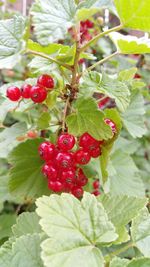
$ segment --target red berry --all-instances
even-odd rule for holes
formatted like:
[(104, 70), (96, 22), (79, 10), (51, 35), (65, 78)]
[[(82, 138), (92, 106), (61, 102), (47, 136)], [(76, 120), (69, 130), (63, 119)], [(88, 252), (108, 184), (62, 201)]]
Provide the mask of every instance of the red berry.
[(83, 187), (76, 186), (72, 188), (71, 192), (75, 197), (80, 198), (82, 197), (84, 192), (82, 188)]
[(102, 148), (98, 147), (90, 151), (89, 152), (90, 156), (94, 158), (96, 158), (100, 156), (101, 154), (101, 149)]
[(42, 169), (42, 172), (44, 175), (45, 176), (50, 180), (53, 181), (55, 181), (57, 177), (57, 172), (56, 168), (51, 165), (47, 164), (45, 164)]
[(143, 77), (139, 74), (137, 72), (134, 76), (134, 79), (139, 79)]
[(31, 94), (31, 90), (32, 86), (30, 84), (26, 84), (22, 86), (21, 89), (21, 94), (23, 98), (28, 99), (30, 98)]
[(83, 58), (81, 58), (78, 62), (79, 65), (83, 64), (84, 62), (85, 64), (85, 59)]
[(74, 163), (74, 159), (72, 153), (63, 152), (59, 152), (56, 156), (56, 163), (59, 168), (63, 169), (67, 169), (73, 167)]
[(91, 20), (87, 20), (85, 21), (87, 28), (93, 28), (94, 24)]
[(54, 159), (55, 152), (55, 148), (54, 144), (53, 144), (49, 142), (44, 142), (41, 144), (40, 145), (38, 149), (40, 156), (43, 160), (48, 161)]
[(7, 89), (7, 93), (6, 93), (8, 98), (12, 101), (18, 101), (19, 100), (21, 96), (21, 92), (19, 88), (15, 86), (11, 86)]
[(75, 170), (73, 169), (69, 169), (71, 170), (63, 171), (61, 177), (61, 181), (65, 184), (65, 188), (66, 187), (72, 188), (75, 183), (76, 179)]
[(88, 182), (88, 178), (87, 178), (82, 170), (83, 169), (79, 169), (78, 174), (76, 181), (76, 184), (79, 186), (85, 186)]
[(111, 120), (106, 118), (105, 120), (104, 120), (106, 124), (110, 126), (113, 133), (116, 133), (117, 131), (115, 123)]
[(47, 92), (45, 88), (39, 85), (35, 85), (37, 86), (33, 86), (31, 89), (31, 96), (30, 94), (32, 101), (33, 99), (33, 102), (37, 103), (41, 103), (45, 100), (47, 96)]
[(75, 137), (72, 135), (67, 133), (65, 134), (61, 134), (58, 139), (57, 143), (59, 148), (62, 150), (66, 151), (70, 150), (74, 147), (75, 143)]
[(98, 146), (99, 148), (100, 143), (99, 141), (93, 138), (90, 134), (86, 133), (85, 133), (80, 137), (79, 142), (79, 146), (83, 147), (85, 151), (86, 150), (89, 151), (89, 152), (96, 149)]
[(83, 165), (85, 165), (89, 162), (91, 158), (89, 153), (88, 152), (83, 150), (84, 149), (79, 149), (81, 150), (76, 151), (75, 155), (75, 159), (76, 163)]
[(63, 189), (63, 184), (62, 183), (58, 181), (54, 182), (50, 180), (48, 182), (48, 188), (53, 191), (56, 192), (61, 192)]
[(37, 84), (47, 88), (48, 89), (53, 89), (54, 87), (54, 80), (50, 75), (44, 74), (45, 75), (41, 75), (38, 79)]
[(94, 196), (99, 196), (100, 194), (101, 193), (97, 190), (93, 191), (92, 194), (96, 195)]
[(93, 183), (93, 188), (95, 189), (99, 189), (100, 185), (100, 184), (99, 180), (95, 180)]
[(111, 100), (109, 99), (111, 98), (108, 97), (104, 98), (104, 99), (99, 101), (98, 106), (100, 109), (104, 108), (106, 104)]

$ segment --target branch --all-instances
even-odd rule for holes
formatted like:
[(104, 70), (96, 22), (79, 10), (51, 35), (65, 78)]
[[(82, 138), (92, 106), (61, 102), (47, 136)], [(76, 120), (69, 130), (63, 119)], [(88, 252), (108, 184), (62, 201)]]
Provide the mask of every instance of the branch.
[(66, 101), (63, 114), (62, 127), (62, 131), (64, 132), (66, 127), (65, 126), (66, 117), (68, 112), (68, 109), (70, 98), (69, 96)]
[(26, 53), (29, 53), (37, 56), (42, 57), (49, 60), (50, 61), (55, 63), (66, 68), (67, 69), (72, 70), (72, 67), (69, 65), (56, 60), (56, 59), (53, 58), (43, 53), (38, 52), (31, 50), (27, 50)]
[(98, 41), (99, 39), (108, 34), (111, 32), (118, 31), (122, 29), (123, 27), (123, 25), (118, 25), (120, 26), (117, 26), (101, 33), (100, 33), (94, 37), (88, 42), (83, 46), (81, 47), (80, 52), (82, 52), (87, 49), (90, 45)]
[(119, 54), (119, 53), (117, 50), (116, 52), (112, 54), (97, 62), (85, 70), (90, 71), (95, 68), (95, 67), (104, 63), (113, 57)]

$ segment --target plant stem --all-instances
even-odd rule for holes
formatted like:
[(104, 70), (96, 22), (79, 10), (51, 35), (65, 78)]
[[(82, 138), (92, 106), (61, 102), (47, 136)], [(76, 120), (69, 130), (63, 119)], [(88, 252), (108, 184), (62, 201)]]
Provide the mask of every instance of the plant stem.
[(72, 70), (72, 67), (69, 65), (56, 60), (56, 59), (53, 58), (43, 53), (38, 52), (31, 50), (27, 50), (26, 53), (30, 53), (37, 56), (45, 58), (51, 61), (52, 62), (56, 63), (57, 64), (66, 68), (67, 69)]
[(66, 127), (65, 126), (66, 117), (68, 112), (68, 109), (70, 98), (69, 96), (66, 101), (63, 114), (62, 127), (62, 131), (64, 132)]
[(87, 67), (87, 71), (90, 71), (95, 68), (95, 67), (104, 63), (113, 57), (119, 54), (119, 52), (117, 51), (112, 54), (97, 62), (88, 68)]
[(105, 256), (105, 261), (108, 262), (115, 256), (116, 256), (125, 251), (129, 248), (132, 247), (134, 247), (136, 245), (132, 242), (128, 242), (130, 243), (127, 243), (124, 247), (120, 248), (109, 254)]
[(94, 37), (88, 42), (83, 46), (81, 47), (80, 52), (82, 52), (87, 49), (90, 45), (96, 42), (101, 38), (106, 35), (112, 32), (121, 30), (123, 27), (123, 25), (119, 25), (119, 26), (114, 27), (108, 30), (101, 33), (100, 33)]

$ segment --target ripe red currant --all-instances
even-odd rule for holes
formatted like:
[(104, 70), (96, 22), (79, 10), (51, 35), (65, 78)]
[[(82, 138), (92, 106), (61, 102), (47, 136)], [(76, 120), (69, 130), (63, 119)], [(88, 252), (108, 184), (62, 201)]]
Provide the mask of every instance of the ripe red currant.
[(21, 94), (23, 98), (28, 99), (30, 98), (31, 94), (31, 90), (32, 86), (30, 84), (26, 84), (22, 86), (21, 89)]
[(58, 139), (57, 143), (59, 148), (64, 151), (66, 151), (70, 150), (74, 147), (75, 143), (75, 137), (72, 135), (67, 133), (65, 134), (61, 134)]
[(94, 24), (91, 20), (87, 20), (85, 21), (87, 28), (93, 28)]
[(85, 175), (82, 169), (79, 169), (78, 171), (77, 180), (76, 178), (76, 183), (77, 185), (82, 187), (83, 186), (84, 186), (88, 183), (88, 179)]
[(41, 75), (38, 79), (37, 84), (42, 86), (48, 89), (52, 90), (54, 87), (54, 80), (50, 75), (44, 74), (45, 75)]
[(48, 180), (48, 188), (51, 190), (55, 192), (61, 192), (63, 189), (63, 185), (60, 181), (56, 181), (54, 182), (50, 180)]
[(95, 180), (93, 183), (93, 188), (95, 189), (99, 189), (100, 185), (100, 184), (99, 180)]
[(42, 169), (42, 172), (44, 175), (45, 176), (52, 181), (55, 181), (57, 177), (58, 171), (57, 173), (57, 169), (53, 166), (48, 164), (45, 164)]
[(116, 124), (111, 120), (107, 118), (104, 120), (106, 124), (110, 126), (113, 133), (116, 133), (117, 131)]
[(6, 94), (8, 98), (12, 101), (18, 101), (19, 100), (21, 96), (21, 92), (19, 88), (15, 86), (11, 86), (7, 89), (7, 93)]
[(72, 153), (66, 152), (58, 152), (56, 156), (56, 163), (59, 168), (63, 169), (67, 169), (73, 167), (74, 163), (74, 159)]
[(91, 158), (89, 153), (88, 152), (83, 150), (84, 149), (79, 149), (81, 150), (76, 151), (75, 155), (75, 159), (76, 163), (83, 165), (85, 165), (89, 162)]
[(95, 196), (99, 196), (100, 195), (100, 191), (96, 190), (95, 190), (91, 193), (95, 195)]
[(77, 186), (76, 186), (72, 188), (71, 192), (75, 197), (80, 198), (82, 197), (84, 192), (82, 188), (83, 187)]
[(49, 142), (44, 142), (41, 144), (40, 145), (38, 149), (40, 156), (43, 160), (48, 161), (54, 159), (55, 152), (55, 148), (54, 144), (53, 144)]
[(65, 188), (66, 187), (72, 188), (76, 181), (76, 176), (75, 171), (72, 167), (72, 169), (64, 171), (63, 170), (61, 177), (61, 181), (65, 184)]
[(90, 151), (89, 152), (90, 156), (94, 158), (96, 158), (100, 156), (101, 154), (101, 149), (102, 148), (98, 147)]
[(99, 148), (100, 143), (99, 141), (93, 138), (90, 134), (86, 133), (85, 133), (80, 137), (79, 142), (79, 146), (83, 147), (84, 149), (84, 150), (88, 151), (95, 150), (98, 146)]
[(30, 95), (32, 100), (33, 100), (33, 102), (37, 103), (41, 103), (45, 100), (47, 96), (47, 92), (45, 88), (39, 85), (35, 85), (37, 86), (33, 86), (31, 89)]

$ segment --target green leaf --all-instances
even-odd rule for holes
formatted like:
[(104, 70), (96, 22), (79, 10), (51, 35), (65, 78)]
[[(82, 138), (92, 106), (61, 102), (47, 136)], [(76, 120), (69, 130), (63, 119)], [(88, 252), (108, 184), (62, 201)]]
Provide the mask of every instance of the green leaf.
[(46, 101), (45, 101), (47, 106), (50, 110), (54, 108), (53, 107), (56, 105), (58, 93), (59, 92), (53, 91), (50, 93), (49, 93), (46, 99)]
[(115, 257), (115, 259), (114, 257), (110, 263), (110, 267), (127, 267), (129, 262), (129, 260), (125, 259), (120, 259), (122, 258)]
[(2, 158), (6, 158), (11, 150), (19, 144), (19, 141), (17, 141), (17, 137), (18, 137), (25, 134), (27, 130), (26, 124), (21, 122), (20, 123), (16, 123), (10, 127), (9, 128), (5, 128), (1, 133), (0, 131), (0, 157)]
[(11, 267), (21, 266), (22, 267), (27, 267), (25, 266), (32, 267), (44, 267), (42, 261), (40, 257), (41, 251), (40, 245), (42, 240), (42, 239), (39, 234), (35, 234), (29, 235), (25, 235), (18, 238), (16, 240), (12, 247), (12, 252)]
[(114, 0), (115, 5), (117, 9), (119, 16), (123, 25), (123, 26), (131, 28), (145, 31), (149, 31), (150, 29), (150, 19), (149, 4), (149, 0), (132, 0), (134, 1), (129, 0), (123, 1), (125, 0)]
[(8, 241), (4, 243), (4, 245), (0, 247), (0, 266), (2, 267), (6, 267), (10, 266), (10, 264), (12, 257), (12, 242), (13, 241), (9, 240)]
[(138, 248), (143, 254), (145, 257), (149, 257), (150, 253), (150, 215), (147, 209), (148, 208), (146, 208), (142, 210), (137, 217), (133, 220), (132, 225), (131, 232), (132, 238), (134, 242)]
[(129, 69), (120, 71), (119, 74), (118, 78), (119, 78), (120, 81), (125, 82), (129, 81), (133, 79), (135, 74), (136, 74), (137, 70), (137, 68), (131, 68)]
[(134, 259), (126, 266), (129, 267), (149, 267), (150, 265), (150, 258), (137, 258), (139, 259)]
[(125, 127), (130, 134), (133, 138), (140, 137), (141, 137), (147, 132), (146, 127), (144, 123), (144, 119), (143, 115), (145, 114), (144, 100), (142, 95), (139, 93), (133, 93), (131, 97), (131, 101), (129, 106), (125, 112), (122, 116), (122, 120)]
[(48, 112), (43, 112), (39, 118), (37, 124), (39, 129), (43, 130), (49, 127), (50, 125), (51, 116), (50, 115)]
[(28, 39), (27, 48), (30, 50), (37, 52), (41, 52), (48, 55), (55, 54), (57, 55), (57, 53), (63, 54), (69, 50), (70, 48), (70, 47), (65, 45), (54, 43), (50, 44), (47, 46), (43, 46), (38, 43), (33, 41), (30, 39), (29, 41)]
[(0, 23), (0, 69), (4, 68), (9, 69), (15, 66), (21, 58), (21, 53), (25, 48), (25, 36), (27, 28), (27, 23), (25, 18), (21, 16), (15, 16), (11, 19), (5, 20), (1, 20)]
[(24, 197), (30, 197), (32, 198), (40, 196), (44, 194), (49, 194), (49, 192), (47, 188), (47, 182), (44, 178), (41, 172), (41, 168), (44, 162), (41, 161), (38, 152), (38, 147), (39, 145), (42, 141), (42, 139), (36, 139), (32, 140), (27, 140), (26, 142), (22, 143), (15, 148), (11, 153), (9, 157), (9, 161), (12, 165), (13, 166), (10, 171), (10, 180), (9, 184), (11, 193), (16, 196)]
[(128, 106), (129, 105), (130, 97), (129, 99), (130, 93), (130, 92), (126, 84), (122, 82), (115, 78), (112, 78), (103, 72), (102, 76), (97, 72), (96, 71), (92, 71), (84, 76), (83, 78), (83, 82), (81, 85), (81, 89), (83, 93), (83, 90), (85, 94), (89, 92), (86, 91), (88, 90), (93, 93), (93, 92), (97, 91), (102, 93), (110, 97), (115, 100), (117, 106), (120, 111), (124, 112)]
[(28, 66), (32, 71), (33, 73), (38, 75), (42, 73), (50, 73), (56, 69), (57, 67), (58, 66), (54, 63), (50, 62), (51, 61), (45, 58), (39, 57), (41, 56), (37, 56), (33, 58), (28, 65)]
[(14, 223), (15, 225), (16, 219), (16, 215), (14, 214), (2, 214), (0, 217), (0, 239), (1, 239), (11, 236), (12, 234), (11, 228)]
[(41, 233), (41, 228), (39, 224), (39, 219), (38, 215), (34, 212), (25, 212), (18, 216), (16, 223), (12, 228), (13, 235), (18, 238), (19, 237), (23, 235), (29, 234), (40, 233)]
[(147, 203), (147, 202), (146, 198), (141, 198), (125, 196), (112, 196), (104, 194), (99, 198), (99, 199), (103, 205), (107, 213), (108, 217), (110, 220), (117, 228), (128, 224), (139, 212)]
[(32, 7), (31, 12), (35, 33), (38, 40), (42, 45), (47, 45), (52, 42), (61, 39), (63, 39), (67, 31), (73, 24), (76, 11), (76, 6), (73, 0), (63, 0), (65, 1), (57, 0), (56, 1), (50, 0), (41, 1), (43, 0), (36, 0)]
[(88, 132), (90, 134), (95, 138), (99, 140), (111, 138), (112, 136), (112, 132), (109, 126), (107, 126), (104, 122), (104, 115), (102, 111), (98, 110), (98, 108), (96, 102), (91, 98), (86, 98), (80, 97), (76, 102), (75, 106), (76, 112), (68, 116), (66, 121), (69, 132), (77, 136), (83, 134), (84, 132)]
[(63, 194), (60, 196), (56, 195), (52, 195), (49, 197), (44, 196), (37, 200), (37, 213), (41, 218), (40, 223), (42, 228), (49, 237), (42, 245), (42, 258), (46, 267), (53, 267), (60, 266), (64, 261), (64, 267), (75, 266), (92, 267), (104, 267), (103, 257), (99, 249), (94, 246), (100, 243), (108, 243), (117, 238), (114, 227), (108, 219), (105, 211), (101, 203), (98, 203), (96, 197), (86, 192), (81, 202), (73, 196), (69, 194)]
[(114, 196), (115, 195), (126, 195), (131, 196), (144, 197), (145, 194), (144, 185), (142, 181), (139, 176), (139, 171), (136, 166), (131, 157), (120, 150), (118, 150), (111, 154), (111, 155), (107, 170), (109, 175), (108, 174), (108, 179), (106, 183), (105, 184), (105, 192), (109, 193)]
[(125, 242), (129, 240), (129, 236), (127, 231), (125, 227), (138, 213), (146, 204), (147, 202), (146, 198), (140, 198), (125, 196), (115, 196), (105, 195), (103, 194), (99, 199), (103, 205), (111, 222), (115, 225), (116, 229), (117, 234), (118, 232), (119, 237), (115, 243), (120, 243)]
[(119, 33), (115, 32), (110, 34), (110, 37), (116, 46), (119, 53), (128, 54), (141, 54), (150, 53), (150, 39), (144, 38), (138, 38), (134, 36), (127, 35), (123, 35)]

